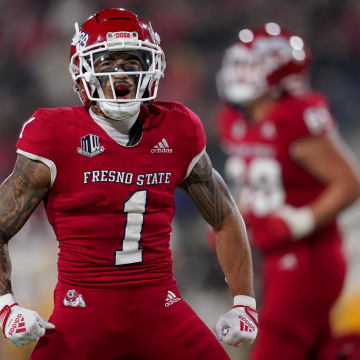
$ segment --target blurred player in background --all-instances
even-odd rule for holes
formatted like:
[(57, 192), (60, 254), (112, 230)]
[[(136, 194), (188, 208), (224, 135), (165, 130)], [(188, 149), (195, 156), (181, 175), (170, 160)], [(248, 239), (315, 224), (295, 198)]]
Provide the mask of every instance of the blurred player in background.
[(346, 268), (342, 250), (341, 237), (336, 221), (338, 213), (351, 204), (360, 195), (360, 185), (355, 161), (350, 152), (341, 140), (327, 102), (323, 95), (311, 90), (306, 82), (311, 61), (310, 52), (300, 37), (289, 33), (275, 23), (267, 23), (264, 28), (240, 31), (238, 41), (226, 50), (217, 80), (219, 94), (224, 103), (219, 116), (219, 127), (220, 141), (228, 156), (225, 169), (228, 178), (234, 187), (239, 208), (244, 217), (252, 242), (264, 254), (263, 275), (264, 296), (260, 314), (259, 334), (251, 355), (251, 360), (276, 360), (335, 359), (337, 354), (325, 346), (330, 337), (329, 320), (329, 310), (342, 289)]
[[(91, 16), (80, 28), (76, 23), (71, 48), (70, 72), (84, 106), (63, 108), (39, 109), (22, 125), (17, 145), (18, 158), (13, 172), (0, 187), (0, 325), (6, 338), (18, 347), (40, 339), (30, 359), (72, 360), (157, 359), (228, 359), (226, 352), (213, 334), (181, 297), (172, 274), (172, 264), (169, 244), (174, 205), (174, 191), (179, 186), (192, 198), (206, 221), (213, 226), (216, 236), (217, 256), (234, 299), (233, 309), (220, 316), (216, 326), (216, 336), (225, 343), (236, 346), (253, 342), (257, 333), (256, 303), (253, 294), (251, 254), (243, 221), (221, 177), (213, 168), (205, 150), (206, 139), (200, 119), (182, 104), (171, 102), (154, 102), (159, 82), (165, 70), (165, 57), (160, 45), (160, 36), (146, 23), (132, 12), (122, 9), (105, 9)], [(8, 242), (20, 229), (42, 200), (45, 205), (47, 215), (59, 242), (58, 279), (54, 297), (55, 307), (48, 323), (36, 313), (17, 304), (12, 293)]]

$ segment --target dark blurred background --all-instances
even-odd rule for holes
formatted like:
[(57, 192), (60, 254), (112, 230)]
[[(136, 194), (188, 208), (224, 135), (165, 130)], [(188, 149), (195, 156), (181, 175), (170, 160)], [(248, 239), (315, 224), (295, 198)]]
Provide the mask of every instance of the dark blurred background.
[[(276, 22), (301, 36), (310, 48), (314, 57), (311, 75), (312, 87), (328, 96), (341, 133), (359, 160), (360, 156), (360, 38), (360, 0), (197, 0), (153, 1), (127, 0), (120, 1), (102, 0), (0, 0), (0, 181), (4, 180), (11, 171), (16, 157), (15, 144), (21, 124), (39, 107), (51, 107), (79, 105), (79, 101), (72, 89), (73, 84), (68, 72), (70, 42), (74, 32), (74, 21), (82, 23), (93, 13), (105, 7), (123, 7), (150, 21), (160, 36), (167, 63), (165, 76), (160, 83), (158, 99), (180, 101), (197, 113), (203, 121), (208, 137), (208, 151), (215, 166), (222, 174), (225, 156), (217, 144), (215, 118), (218, 102), (214, 78), (220, 66), (224, 49), (236, 40), (239, 30), (245, 27), (260, 26), (267, 22)], [(205, 224), (199, 217), (190, 201), (180, 191), (177, 195), (177, 210), (173, 225), (172, 245), (174, 250), (175, 273), (184, 296), (211, 327), (217, 316), (231, 305), (231, 299), (213, 253), (208, 246), (205, 234)], [(56, 280), (56, 243), (52, 230), (48, 228), (42, 209), (38, 209), (13, 242), (10, 249), (14, 267), (13, 277), (15, 297), (27, 307), (33, 307), (45, 316), (49, 314), (52, 304), (52, 287)], [(359, 247), (356, 242), (359, 220), (357, 206), (354, 206), (342, 220), (347, 240), (345, 246), (351, 263), (344, 298), (334, 314), (334, 326), (341, 332), (350, 326), (356, 330), (360, 328), (359, 286)], [(27, 359), (31, 345), (22, 350), (12, 349), (0, 341), (0, 360)], [(228, 350), (233, 359), (246, 358), (247, 350)], [(261, 302), (261, 284), (256, 276), (256, 289)], [(356, 304), (348, 315), (348, 297)], [(256, 271), (260, 265), (258, 255), (254, 254)], [(343, 324), (346, 315), (350, 319)]]

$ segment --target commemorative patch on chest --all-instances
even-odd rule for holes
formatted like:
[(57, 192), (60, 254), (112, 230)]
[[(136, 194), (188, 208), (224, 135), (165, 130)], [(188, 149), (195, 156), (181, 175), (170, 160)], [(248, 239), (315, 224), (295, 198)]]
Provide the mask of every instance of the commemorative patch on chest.
[(105, 151), (104, 146), (100, 145), (99, 137), (95, 135), (91, 134), (88, 134), (88, 135), (81, 137), (80, 140), (81, 147), (77, 147), (77, 152), (82, 155), (89, 157), (93, 157)]

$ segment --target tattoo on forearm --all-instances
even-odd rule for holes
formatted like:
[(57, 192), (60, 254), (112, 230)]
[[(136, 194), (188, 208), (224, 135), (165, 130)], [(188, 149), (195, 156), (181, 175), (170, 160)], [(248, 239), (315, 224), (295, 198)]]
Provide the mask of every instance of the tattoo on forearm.
[(9, 257), (7, 244), (11, 237), (19, 231), (31, 214), (45, 196), (50, 187), (50, 179), (48, 167), (38, 162), (30, 160), (19, 155), (13, 172), (0, 187), (0, 295), (7, 293), (11, 291), (10, 275), (11, 271), (11, 265)]
[(203, 217), (210, 225), (215, 226), (222, 222), (225, 217), (233, 211), (233, 201), (222, 178), (212, 167), (211, 162), (206, 152), (195, 165), (191, 173), (184, 181), (181, 185), (182, 189), (191, 197)]
[(0, 296), (8, 293), (12, 292), (10, 277), (11, 277), (11, 263), (9, 257), (8, 250), (8, 246), (2, 242), (0, 240)]

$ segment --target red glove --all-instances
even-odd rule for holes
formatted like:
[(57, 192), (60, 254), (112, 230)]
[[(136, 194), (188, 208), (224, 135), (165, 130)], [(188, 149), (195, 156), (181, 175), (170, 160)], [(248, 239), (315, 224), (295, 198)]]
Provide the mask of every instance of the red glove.
[(251, 233), (251, 240), (260, 250), (267, 252), (285, 245), (291, 241), (295, 241), (304, 237), (311, 233), (316, 225), (311, 211), (308, 207), (296, 208), (285, 205), (277, 211), (269, 215), (260, 217), (250, 213), (245, 217)]
[(281, 247), (281, 245), (285, 244), (289, 242), (291, 238), (291, 233), (289, 228), (285, 221), (282, 218), (271, 215), (269, 216), (259, 218), (251, 213), (247, 217), (250, 232), (251, 236), (250, 237), (253, 244), (260, 250), (266, 252)]

